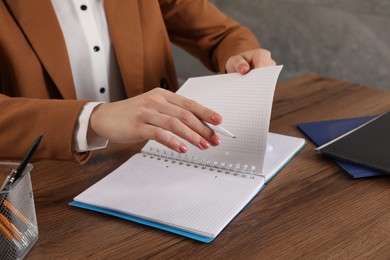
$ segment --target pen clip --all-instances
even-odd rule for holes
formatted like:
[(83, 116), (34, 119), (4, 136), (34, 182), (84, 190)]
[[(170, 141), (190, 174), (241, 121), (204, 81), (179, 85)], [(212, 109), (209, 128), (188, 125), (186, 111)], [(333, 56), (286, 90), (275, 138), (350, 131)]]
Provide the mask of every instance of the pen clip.
[(7, 192), (11, 189), (11, 187), (15, 180), (15, 176), (17, 172), (15, 169), (12, 169), (11, 173), (6, 177), (0, 189), (0, 193)]

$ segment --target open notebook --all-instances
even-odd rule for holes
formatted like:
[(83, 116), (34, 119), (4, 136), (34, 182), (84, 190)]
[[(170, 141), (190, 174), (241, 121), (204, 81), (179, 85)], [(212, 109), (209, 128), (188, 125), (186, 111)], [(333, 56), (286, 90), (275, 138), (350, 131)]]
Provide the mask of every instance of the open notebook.
[(248, 75), (228, 74), (191, 78), (179, 89), (178, 94), (191, 98), (221, 114), (224, 119), (223, 126), (236, 135), (237, 139), (221, 136), (222, 144), (202, 151), (188, 143), (189, 151), (185, 155), (170, 151), (155, 141), (148, 141), (140, 153), (135, 155), (113, 172), (74, 198), (72, 205), (109, 214), (172, 232), (204, 242), (211, 242), (265, 185), (305, 144), (304, 139), (272, 133), (268, 133), (274, 90), (282, 66), (253, 69)]

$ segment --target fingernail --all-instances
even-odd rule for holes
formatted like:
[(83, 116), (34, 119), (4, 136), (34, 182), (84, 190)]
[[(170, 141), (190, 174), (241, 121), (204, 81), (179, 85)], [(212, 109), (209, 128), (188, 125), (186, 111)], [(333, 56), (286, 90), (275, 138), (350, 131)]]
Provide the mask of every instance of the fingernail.
[(208, 149), (210, 147), (210, 143), (205, 140), (206, 139), (201, 139), (199, 143), (201, 149)]
[(182, 153), (184, 153), (188, 151), (188, 149), (185, 144), (181, 143), (179, 146), (179, 151)]
[(245, 64), (240, 64), (238, 68), (238, 69), (241, 74), (245, 74), (248, 70), (248, 66)]
[(222, 117), (220, 115), (216, 114), (214, 114), (211, 118), (212, 121), (218, 124), (221, 123), (222, 119)]
[(214, 134), (215, 135), (212, 135), (210, 139), (211, 139), (211, 141), (214, 145), (218, 145), (221, 144), (221, 140), (218, 135)]

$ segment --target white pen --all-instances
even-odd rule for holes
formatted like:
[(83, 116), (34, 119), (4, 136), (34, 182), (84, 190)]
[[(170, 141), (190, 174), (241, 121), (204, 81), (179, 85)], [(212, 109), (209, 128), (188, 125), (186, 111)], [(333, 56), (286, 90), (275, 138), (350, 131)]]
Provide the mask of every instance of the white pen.
[(207, 122), (203, 121), (206, 125), (216, 132), (223, 135), (228, 136), (226, 137), (236, 138), (236, 136), (232, 133), (223, 127), (224, 126), (218, 125), (213, 125)]

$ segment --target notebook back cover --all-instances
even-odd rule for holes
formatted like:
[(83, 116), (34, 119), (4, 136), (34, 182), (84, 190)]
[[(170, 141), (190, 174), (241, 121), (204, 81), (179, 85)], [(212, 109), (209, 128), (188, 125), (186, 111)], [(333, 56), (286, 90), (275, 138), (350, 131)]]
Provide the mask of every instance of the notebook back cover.
[[(362, 117), (340, 119), (320, 121), (308, 122), (301, 123), (297, 125), (298, 129), (304, 133), (312, 142), (318, 146), (321, 146), (366, 123), (371, 120), (378, 116), (366, 116)], [(373, 177), (387, 175), (387, 173), (361, 165), (340, 160), (334, 159), (335, 163), (336, 163), (349, 175), (353, 178), (360, 178)]]
[(319, 152), (331, 157), (363, 165), (386, 172), (390, 173), (390, 111), (380, 116), (336, 139), (318, 148)]

